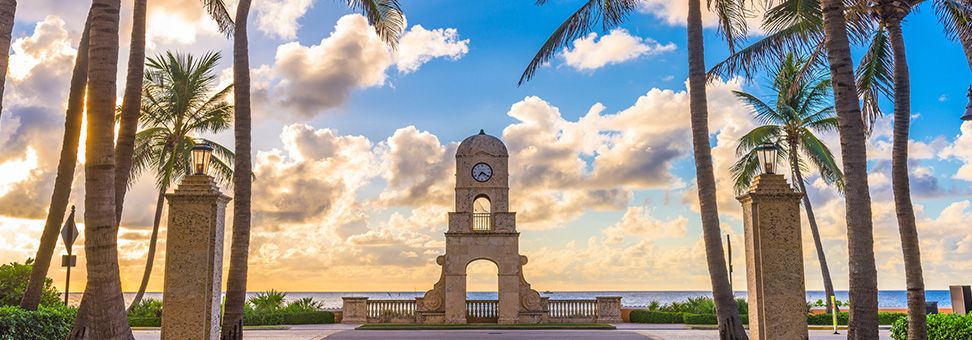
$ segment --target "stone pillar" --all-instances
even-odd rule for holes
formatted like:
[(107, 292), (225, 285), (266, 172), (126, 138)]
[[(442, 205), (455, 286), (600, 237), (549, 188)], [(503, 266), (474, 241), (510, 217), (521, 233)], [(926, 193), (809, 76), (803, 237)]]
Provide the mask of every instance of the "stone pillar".
[(612, 296), (610, 297), (596, 297), (597, 305), (597, 323), (622, 323), (623, 321), (621, 317), (621, 296)]
[(465, 324), (467, 319), (466, 314), (466, 275), (445, 275), (445, 323), (456, 324)]
[(800, 217), (800, 201), (803, 194), (794, 191), (782, 175), (764, 174), (755, 178), (748, 192), (738, 197), (743, 207), (749, 310), (750, 333), (752, 339), (808, 339), (806, 312), (806, 301)]
[(519, 323), (518, 319), (520, 311), (520, 299), (519, 292), (520, 276), (515, 273), (510, 274), (502, 274), (498, 275), (498, 324), (512, 324)]
[(362, 324), (367, 323), (367, 297), (343, 297), (342, 318), (342, 323), (351, 324)]
[(169, 203), (166, 246), (163, 299), (163, 311), (161, 339), (219, 339), (222, 265), (225, 209), (230, 198), (220, 192), (215, 182), (210, 176), (185, 176), (175, 193), (165, 194)]

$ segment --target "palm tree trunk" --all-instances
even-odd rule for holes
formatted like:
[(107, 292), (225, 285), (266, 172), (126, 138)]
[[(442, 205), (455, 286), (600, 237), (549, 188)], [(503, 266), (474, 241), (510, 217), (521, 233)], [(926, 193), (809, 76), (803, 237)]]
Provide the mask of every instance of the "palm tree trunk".
[(16, 7), (17, 3), (16, 0), (0, 0), (0, 112), (2, 112), (2, 101), (9, 60), (9, 53), (15, 16)]
[(164, 208), (165, 194), (167, 186), (163, 185), (158, 194), (156, 209), (154, 217), (153, 227), (148, 250), (145, 268), (139, 288), (133, 300), (128, 308), (129, 312), (138, 304), (143, 297), (147, 287), (152, 270), (157, 246), (157, 242), (163, 208)]
[(91, 9), (90, 45), (89, 46), (87, 132), (85, 172), (85, 252), (87, 256), (87, 282), (82, 303), (83, 310), (69, 337), (87, 339), (134, 339), (127, 320), (121, 288), (118, 262), (117, 239), (118, 228), (115, 217), (114, 194), (114, 121), (116, 90), (116, 78), (119, 44), (119, 0), (94, 0)]
[(721, 339), (748, 339), (742, 324), (729, 282), (727, 268), (723, 250), (716, 197), (716, 184), (714, 178), (709, 137), (707, 103), (705, 88), (706, 80), (704, 58), (700, 0), (689, 0), (688, 25), (689, 87), (692, 133), (703, 234), (708, 269), (710, 276)]
[(831, 300), (831, 296), (835, 295), (829, 268), (823, 248), (818, 227), (802, 174), (799, 165), (798, 143), (794, 137), (789, 140), (789, 149), (791, 164), (797, 185), (803, 194), (803, 201), (815, 247), (823, 279), (825, 294), (826, 313), (840, 312), (836, 309)]
[(822, 5), (824, 19), (825, 41), (833, 85), (842, 154), (842, 162), (845, 178), (845, 202), (848, 246), (850, 307), (848, 339), (878, 339), (878, 330), (877, 276), (874, 254), (873, 227), (871, 215), (871, 202), (867, 177), (867, 164), (865, 127), (862, 119), (844, 15), (845, 10), (843, 0), (823, 0)]
[(76, 167), (84, 105), (85, 88), (87, 81), (88, 56), (86, 52), (88, 49), (90, 13), (79, 43), (72, 76), (66, 112), (65, 129), (55, 182), (47, 217), (32, 269), (30, 278), (21, 302), (21, 308), (33, 310), (38, 306), (59, 234), (59, 230), (67, 208)]
[(890, 18), (887, 22), (890, 43), (894, 56), (894, 116), (892, 158), (892, 186), (902, 248), (906, 278), (908, 305), (908, 340), (927, 340), (925, 313), (925, 293), (920, 256), (920, 249), (914, 211), (911, 200), (908, 165), (908, 153), (910, 118), (910, 80), (900, 19)]
[(116, 160), (115, 175), (115, 214), (117, 222), (120, 226), (123, 205), (129, 182), (132, 163), (135, 135), (137, 131), (141, 102), (141, 96), (144, 73), (146, 22), (146, 6), (147, 0), (134, 0), (133, 19), (126, 83), (121, 111), (121, 116), (118, 140), (115, 148)]
[(234, 58), (233, 75), (234, 79), (235, 135), (235, 154), (233, 182), (234, 186), (234, 203), (232, 240), (225, 306), (222, 326), (221, 339), (242, 340), (242, 328), (243, 308), (245, 301), (251, 217), (250, 213), (252, 169), (251, 162), (251, 147), (250, 80), (248, 54), (247, 21), (251, 0), (240, 0), (236, 12), (234, 34)]

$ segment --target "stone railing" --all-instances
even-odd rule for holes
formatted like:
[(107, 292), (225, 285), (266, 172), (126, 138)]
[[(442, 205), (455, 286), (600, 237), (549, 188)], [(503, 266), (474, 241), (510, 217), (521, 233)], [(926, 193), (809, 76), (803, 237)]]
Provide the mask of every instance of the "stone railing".
[[(433, 311), (417, 311), (418, 305), (417, 300), (370, 300), (365, 297), (344, 297), (344, 305), (342, 309), (342, 323), (362, 324), (367, 323), (443, 323), (442, 313)], [(598, 297), (594, 299), (572, 300), (553, 300), (543, 297), (541, 301), (542, 310), (537, 320), (542, 323), (622, 323), (621, 297)], [(498, 300), (466, 300), (467, 323), (492, 323), (497, 322), (499, 311)], [(523, 313), (519, 322), (523, 322)]]
[(568, 319), (573, 318), (584, 318), (593, 320), (596, 319), (597, 313), (597, 300), (592, 299), (590, 300), (550, 300), (548, 303), (549, 318), (564, 318)]
[(498, 300), (466, 300), (467, 323), (495, 323), (498, 319)]
[(415, 323), (416, 300), (367, 300), (367, 319), (368, 323)]

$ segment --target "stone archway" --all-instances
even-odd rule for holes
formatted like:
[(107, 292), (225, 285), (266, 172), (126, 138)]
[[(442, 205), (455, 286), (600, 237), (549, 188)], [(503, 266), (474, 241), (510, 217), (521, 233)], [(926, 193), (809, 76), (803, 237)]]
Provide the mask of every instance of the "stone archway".
[(468, 263), (466, 267), (466, 323), (498, 323), (498, 305), (497, 301), (499, 290), (499, 269), (497, 264), (488, 259), (477, 259)]

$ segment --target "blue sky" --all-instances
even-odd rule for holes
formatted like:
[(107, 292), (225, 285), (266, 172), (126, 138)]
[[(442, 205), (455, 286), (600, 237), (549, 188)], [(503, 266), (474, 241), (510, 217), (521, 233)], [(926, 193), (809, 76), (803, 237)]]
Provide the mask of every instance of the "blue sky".
[[(559, 0), (539, 8), (530, 1), (403, 1), (411, 39), (395, 52), (383, 50), (359, 17), (335, 0), (256, 1), (250, 22), (250, 43), (254, 85), (255, 218), (253, 247), (254, 289), (307, 290), (406, 290), (432, 283), (438, 274), (433, 259), (442, 251), (446, 212), (451, 210), (454, 144), (481, 129), (504, 139), (511, 148), (513, 207), (518, 213), (527, 278), (541, 289), (637, 289), (708, 289), (700, 239), (685, 90), (687, 63), (683, 6), (680, 1), (650, 0), (617, 31), (586, 37), (587, 44), (559, 54), (524, 86), (515, 86), (521, 72), (550, 32), (582, 2)], [(972, 124), (957, 120), (967, 103), (965, 96), (972, 75), (958, 43), (945, 38), (932, 8), (925, 4), (904, 23), (912, 85), (912, 171), (929, 288), (940, 289), (968, 272), (972, 243), (956, 224), (972, 216), (969, 206), (972, 156)], [(14, 59), (23, 64), (8, 87), (0, 130), (0, 164), (27, 171), (0, 184), (0, 201), (10, 202), (28, 195), (37, 202), (0, 210), (0, 235), (10, 241), (0, 260), (15, 262), (33, 254), (44, 216), (58, 148), (68, 74), (85, 7), (43, 0), (20, 6), (15, 31)], [(754, 125), (746, 108), (733, 99), (730, 90), (744, 90), (765, 97), (766, 73), (749, 80), (739, 78), (718, 80), (709, 87), (711, 124), (723, 228), (741, 245), (740, 208), (726, 182), (735, 139)], [(232, 47), (191, 0), (158, 0), (149, 8), (149, 56), (169, 49), (194, 53), (215, 49), (225, 53), (219, 76), (228, 83)], [(901, 289), (904, 285), (887, 168), (890, 121), (879, 122), (870, 150), (881, 289)], [(140, 180), (129, 196), (121, 239), (123, 285), (129, 291), (140, 276), (155, 195), (150, 181)], [(846, 289), (846, 250), (841, 196), (811, 175), (810, 188), (837, 286)], [(707, 65), (713, 65), (729, 53), (710, 25), (705, 32)], [(821, 288), (808, 232), (804, 233), (808, 289)], [(121, 63), (126, 59), (131, 10), (123, 7)], [(213, 137), (231, 146), (231, 131)], [(836, 135), (822, 137), (839, 153)], [(154, 277), (149, 290), (161, 289), (161, 277)], [(469, 285), (489, 290), (488, 278)], [(594, 64), (581, 68), (569, 55)], [(743, 259), (737, 251), (736, 268), (742, 268)], [(890, 101), (883, 100), (882, 110), (891, 111)]]

